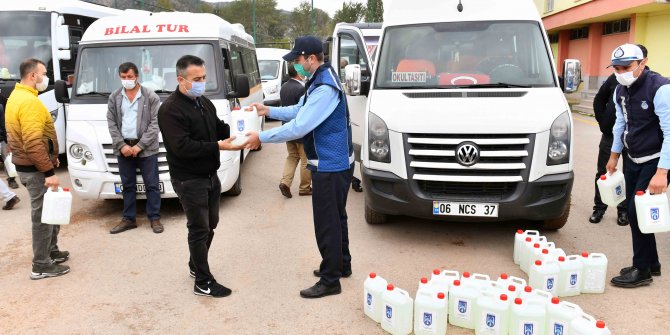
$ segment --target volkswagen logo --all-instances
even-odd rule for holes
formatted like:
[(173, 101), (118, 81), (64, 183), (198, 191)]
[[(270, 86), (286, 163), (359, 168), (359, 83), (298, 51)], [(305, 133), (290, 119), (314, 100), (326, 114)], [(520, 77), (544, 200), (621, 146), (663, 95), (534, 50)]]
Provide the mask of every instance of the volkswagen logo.
[(456, 147), (456, 159), (458, 163), (464, 166), (471, 166), (475, 164), (479, 161), (479, 149), (475, 143), (469, 142), (463, 142)]

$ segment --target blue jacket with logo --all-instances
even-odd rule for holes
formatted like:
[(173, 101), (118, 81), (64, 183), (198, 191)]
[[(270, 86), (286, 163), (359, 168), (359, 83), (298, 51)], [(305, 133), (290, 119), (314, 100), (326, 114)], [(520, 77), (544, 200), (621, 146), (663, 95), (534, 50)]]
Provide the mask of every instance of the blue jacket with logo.
[[(670, 80), (655, 72), (645, 69), (638, 79), (629, 87), (618, 85), (615, 91), (614, 100), (617, 111), (617, 121), (614, 128), (615, 142), (612, 148), (612, 152), (621, 152), (625, 146), (628, 156), (636, 163), (643, 163), (661, 157), (659, 167), (666, 168), (670, 167)], [(669, 142), (669, 145), (664, 145), (664, 142)]]

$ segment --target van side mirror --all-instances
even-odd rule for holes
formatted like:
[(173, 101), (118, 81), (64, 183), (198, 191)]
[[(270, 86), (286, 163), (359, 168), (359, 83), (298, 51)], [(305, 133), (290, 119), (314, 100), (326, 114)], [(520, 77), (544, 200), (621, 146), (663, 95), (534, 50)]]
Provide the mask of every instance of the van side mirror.
[(241, 98), (248, 97), (250, 93), (250, 85), (249, 80), (247, 76), (243, 74), (239, 74), (235, 76), (235, 85), (236, 91), (228, 93), (227, 98)]
[(64, 17), (60, 16), (58, 19), (58, 22), (56, 26), (56, 48), (59, 50), (66, 50), (70, 49), (70, 45), (69, 26), (64, 24)]
[(361, 95), (361, 69), (359, 64), (352, 64), (345, 67), (345, 91), (347, 95), (356, 96)]
[(62, 103), (68, 103), (70, 102), (68, 90), (66, 81), (61, 80), (59, 80), (55, 82), (54, 87), (54, 91), (55, 97), (57, 102)]
[(562, 88), (565, 93), (572, 93), (577, 91), (579, 86), (582, 81), (581, 66), (581, 62), (576, 59), (567, 59), (564, 61), (563, 72), (563, 81)]

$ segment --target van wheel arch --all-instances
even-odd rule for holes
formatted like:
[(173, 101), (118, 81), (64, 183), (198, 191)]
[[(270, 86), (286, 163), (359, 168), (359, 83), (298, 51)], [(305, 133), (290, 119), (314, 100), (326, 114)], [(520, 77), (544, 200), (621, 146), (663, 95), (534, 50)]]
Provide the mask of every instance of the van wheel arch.
[(571, 206), (571, 194), (568, 199), (567, 205), (563, 213), (560, 217), (553, 219), (546, 220), (541, 223), (541, 229), (546, 230), (556, 230), (560, 229), (565, 226), (569, 217)]
[(373, 209), (368, 205), (367, 200), (365, 202), (365, 219), (368, 224), (373, 225), (379, 225), (387, 223), (388, 215), (378, 212)]

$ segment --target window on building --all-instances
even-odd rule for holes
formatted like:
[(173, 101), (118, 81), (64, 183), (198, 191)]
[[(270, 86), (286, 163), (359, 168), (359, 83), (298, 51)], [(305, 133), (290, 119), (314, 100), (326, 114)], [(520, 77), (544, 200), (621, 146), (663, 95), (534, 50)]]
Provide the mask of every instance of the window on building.
[(553, 11), (554, 7), (554, 0), (546, 0), (545, 7), (545, 12), (549, 12)]
[(548, 34), (549, 42), (552, 43), (558, 43), (559, 41), (559, 35), (558, 33)]
[(588, 35), (589, 31), (588, 26), (586, 27), (572, 29), (571, 32), (570, 40), (583, 39), (589, 38), (588, 37)]
[(603, 35), (607, 35), (619, 33), (629, 32), (630, 30), (630, 18), (625, 18), (627, 19), (623, 19), (607, 22), (604, 23), (603, 31)]

